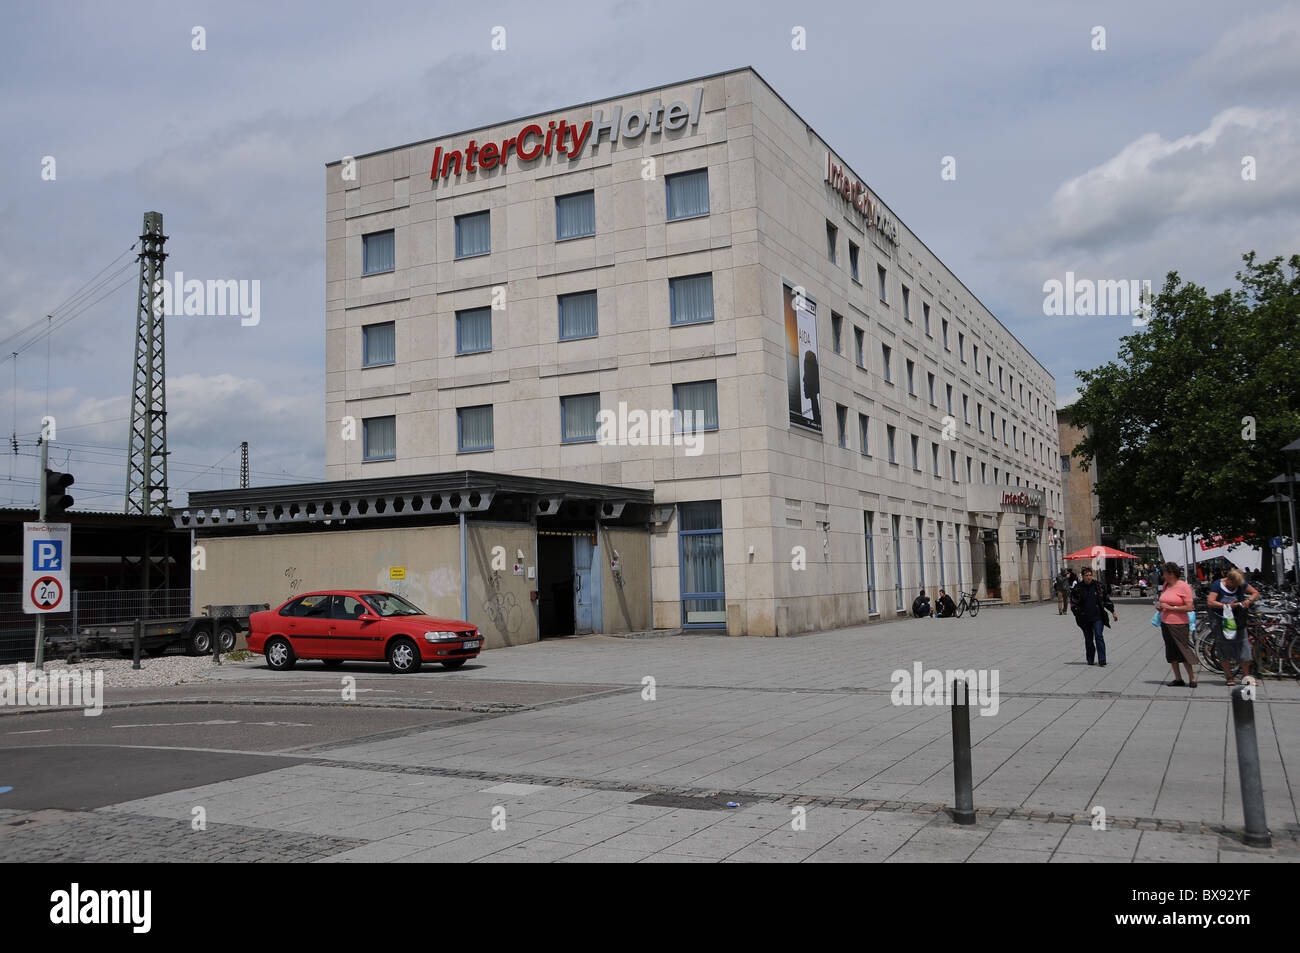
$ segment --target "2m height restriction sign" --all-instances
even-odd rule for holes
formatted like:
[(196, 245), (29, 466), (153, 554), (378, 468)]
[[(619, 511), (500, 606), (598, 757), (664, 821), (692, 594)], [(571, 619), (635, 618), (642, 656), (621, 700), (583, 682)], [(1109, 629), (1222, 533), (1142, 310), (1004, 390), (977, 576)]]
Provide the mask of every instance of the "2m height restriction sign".
[(69, 570), (71, 559), (71, 523), (24, 523), (23, 552), (23, 611), (28, 614), (60, 613), (70, 611), (69, 582)]

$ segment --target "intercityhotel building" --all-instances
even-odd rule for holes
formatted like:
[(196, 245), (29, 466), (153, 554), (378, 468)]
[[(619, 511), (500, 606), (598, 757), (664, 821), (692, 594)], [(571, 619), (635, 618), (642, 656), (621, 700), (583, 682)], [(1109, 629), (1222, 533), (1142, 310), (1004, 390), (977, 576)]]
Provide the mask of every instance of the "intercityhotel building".
[(1063, 517), (1053, 378), (868, 186), (863, 177), (752, 69), (746, 68), (479, 127), (332, 163), (326, 167), (327, 482), (317, 485), (194, 494), (182, 521), (210, 540), (207, 569), (195, 583), (205, 602), (244, 602), (269, 577), (268, 602), (324, 585), (380, 585), (483, 626), (491, 646), (568, 632), (724, 627), (732, 635), (781, 635), (899, 617), (919, 591), (974, 589), (1010, 604), (1048, 597)]

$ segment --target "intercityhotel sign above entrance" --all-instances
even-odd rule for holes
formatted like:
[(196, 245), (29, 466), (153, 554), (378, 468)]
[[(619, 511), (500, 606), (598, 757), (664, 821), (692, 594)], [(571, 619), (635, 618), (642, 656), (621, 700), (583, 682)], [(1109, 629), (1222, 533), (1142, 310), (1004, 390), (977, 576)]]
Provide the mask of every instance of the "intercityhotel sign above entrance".
[(527, 162), (542, 156), (560, 155), (571, 162), (579, 158), (585, 148), (598, 146), (603, 134), (612, 145), (620, 140), (635, 141), (644, 135), (697, 127), (702, 111), (703, 87), (695, 87), (692, 102), (674, 101), (665, 106), (657, 96), (647, 111), (631, 110), (625, 113), (622, 106), (615, 106), (607, 120), (602, 109), (594, 110), (590, 121), (575, 123), (550, 121), (545, 128), (537, 123), (529, 123), (502, 140), (479, 143), (472, 139), (461, 149), (443, 151), (441, 145), (435, 149), (430, 176), (431, 180), (445, 179), (452, 175), (504, 166), (512, 154), (520, 161)]
[(1044, 492), (1038, 489), (1022, 487), (1012, 489), (991, 485), (969, 485), (967, 493), (967, 504), (969, 512), (992, 514), (1002, 512), (1016, 512), (1042, 515), (1044, 507)]

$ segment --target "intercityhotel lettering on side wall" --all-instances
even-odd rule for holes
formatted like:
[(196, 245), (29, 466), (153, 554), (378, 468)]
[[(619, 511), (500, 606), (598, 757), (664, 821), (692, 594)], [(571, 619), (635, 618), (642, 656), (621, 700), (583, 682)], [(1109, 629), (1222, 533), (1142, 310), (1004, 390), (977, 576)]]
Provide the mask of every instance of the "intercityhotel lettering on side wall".
[(441, 146), (435, 148), (430, 178), (436, 180), (467, 171), (488, 170), (503, 165), (512, 153), (523, 162), (558, 153), (571, 162), (577, 159), (588, 144), (597, 145), (603, 133), (611, 144), (620, 140), (637, 140), (646, 132), (655, 133), (697, 126), (702, 111), (703, 87), (696, 87), (690, 106), (684, 101), (674, 101), (665, 106), (657, 97), (648, 111), (624, 111), (620, 105), (615, 107), (607, 121), (602, 110), (594, 110), (592, 119), (582, 124), (550, 121), (545, 129), (537, 123), (526, 124), (514, 135), (497, 142), (478, 143), (472, 139), (463, 150), (443, 150)]
[(873, 198), (865, 185), (845, 172), (843, 167), (835, 164), (828, 149), (826, 153), (826, 166), (825, 181), (851, 205), (863, 220), (865, 229), (875, 228), (882, 237), (894, 245), (898, 244), (898, 225), (885, 211), (882, 205)]

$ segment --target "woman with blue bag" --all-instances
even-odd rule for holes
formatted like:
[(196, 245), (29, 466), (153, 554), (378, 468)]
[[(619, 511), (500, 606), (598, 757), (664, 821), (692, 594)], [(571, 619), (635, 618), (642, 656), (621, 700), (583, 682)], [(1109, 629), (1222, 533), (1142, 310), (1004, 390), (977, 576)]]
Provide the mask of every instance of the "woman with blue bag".
[[(1191, 624), (1190, 619), (1194, 605), (1194, 597), (1190, 586), (1181, 579), (1181, 570), (1176, 563), (1168, 562), (1162, 568), (1164, 584), (1159, 595), (1159, 608), (1152, 619), (1152, 625), (1159, 625), (1165, 646), (1166, 660), (1172, 667), (1174, 680), (1167, 684), (1171, 687), (1189, 686), (1194, 689), (1198, 684), (1195, 677), (1195, 668), (1198, 664), (1196, 654), (1190, 643)], [(1179, 670), (1180, 663), (1187, 668), (1187, 681), (1182, 680)]]
[(1243, 574), (1234, 567), (1223, 579), (1216, 580), (1210, 588), (1207, 602), (1210, 609), (1210, 619), (1216, 639), (1216, 652), (1224, 671), (1227, 686), (1235, 685), (1231, 665), (1235, 661), (1241, 664), (1243, 678), (1249, 676), (1252, 657), (1252, 648), (1246, 626), (1246, 611), (1260, 596), (1258, 591), (1245, 582)]

